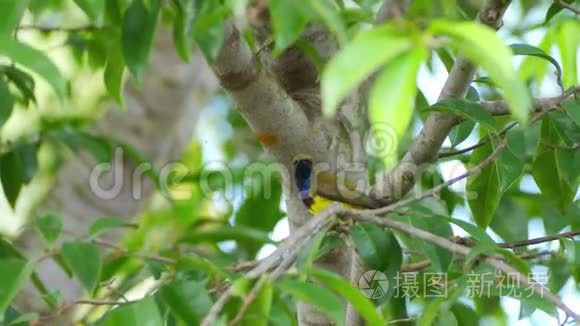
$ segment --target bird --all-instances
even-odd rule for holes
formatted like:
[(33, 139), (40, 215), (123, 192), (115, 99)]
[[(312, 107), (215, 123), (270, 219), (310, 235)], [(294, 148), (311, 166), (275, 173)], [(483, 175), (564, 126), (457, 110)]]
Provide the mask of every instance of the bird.
[(332, 204), (333, 201), (315, 194), (313, 187), (313, 181), (315, 177), (313, 171), (313, 161), (308, 158), (298, 158), (293, 161), (294, 169), (294, 180), (298, 190), (299, 197), (307, 208), (308, 208), (311, 214), (315, 215), (321, 212)]
[[(308, 157), (298, 157), (293, 160), (294, 172), (294, 179), (298, 192), (299, 197), (312, 215), (316, 215), (326, 209), (334, 202), (340, 202), (342, 208), (365, 209), (371, 209), (384, 206), (380, 202), (357, 190), (355, 184), (352, 180), (344, 178), (337, 178), (334, 174), (327, 171), (315, 171), (313, 160)], [(342, 189), (342, 193), (335, 194), (327, 190), (335, 188)]]

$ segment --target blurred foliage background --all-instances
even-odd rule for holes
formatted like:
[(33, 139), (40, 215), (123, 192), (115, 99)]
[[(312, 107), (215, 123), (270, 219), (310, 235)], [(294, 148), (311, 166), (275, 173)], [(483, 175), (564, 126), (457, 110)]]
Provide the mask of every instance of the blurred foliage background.
[[(250, 129), (220, 89), (207, 66), (221, 47), (224, 21), (233, 15), (243, 22), (248, 1), (236, 0), (37, 0), (23, 1), (1, 0), (0, 11), (5, 16), (0, 23), (0, 234), (0, 311), (5, 325), (62, 325), (74, 322), (94, 325), (197, 325), (219, 293), (232, 282), (240, 293), (228, 304), (222, 324), (234, 316), (253, 281), (242, 278), (243, 264), (266, 256), (288, 233), (281, 180), (272, 159), (265, 155)], [(552, 161), (544, 163), (545, 175), (534, 175), (539, 140), (549, 121), (516, 131), (521, 168), (510, 185), (501, 185), (503, 197), (492, 213), (489, 232), (494, 240), (510, 242), (548, 234), (580, 229), (580, 202), (577, 197), (579, 150), (563, 151), (569, 166), (550, 166)], [(549, 1), (514, 0), (499, 34), (508, 43), (526, 43), (537, 47), (543, 54), (534, 56), (528, 52), (516, 57), (518, 79), (525, 81), (534, 96), (558, 96), (561, 87), (578, 85), (578, 51), (580, 28), (578, 17)], [(452, 301), (446, 304), (423, 298), (382, 302), (382, 315), (389, 319), (405, 318), (420, 311), (438, 311), (439, 317), (428, 317), (442, 325), (463, 324), (511, 324), (519, 318), (540, 324), (556, 312), (546, 302), (493, 298)], [(339, 316), (343, 305), (328, 288), (289, 278), (264, 288), (245, 323), (295, 325), (295, 300), (317, 303), (328, 316)], [(577, 307), (579, 303), (580, 243), (572, 238), (530, 248), (529, 253), (551, 252), (528, 264), (534, 271), (549, 272), (548, 287)], [(442, 47), (422, 64), (418, 79), (418, 93), (413, 121), (398, 149), (403, 154), (422, 125), (420, 110), (434, 103), (456, 53)], [(408, 19), (419, 26), (437, 18), (473, 20), (482, 1), (415, 1), (409, 7)], [(380, 1), (326, 1), (350, 38), (372, 22)], [(416, 211), (449, 216), (472, 222), (463, 185), (443, 191), (440, 200), (428, 200), (412, 208)], [(424, 177), (420, 186), (426, 189), (465, 170), (471, 157), (469, 153), (446, 160)], [(448, 271), (453, 257), (424, 243), (398, 235), (405, 249), (426, 251), (429, 258), (439, 262), (425, 272)], [(446, 146), (448, 151), (468, 147), (482, 139), (478, 121), (456, 127)], [(577, 148), (579, 126), (555, 114), (550, 118), (559, 135), (556, 143)], [(502, 94), (482, 72), (470, 93), (473, 100), (501, 98)], [(423, 222), (407, 217), (420, 227), (444, 236), (473, 235), (447, 222)], [(538, 179), (552, 178), (554, 168), (566, 183), (558, 189), (536, 184)], [(315, 250), (329, 250), (343, 240), (335, 234), (329, 234)], [(320, 21), (320, 17), (306, 17), (300, 11), (288, 11), (288, 20)], [(413, 263), (425, 258), (404, 253), (403, 263)], [(382, 167), (381, 159), (370, 157), (371, 172)], [(248, 42), (254, 41), (251, 28), (244, 29)], [(359, 236), (377, 231), (359, 227)], [(115, 172), (95, 175), (95, 167)], [(127, 301), (119, 306), (106, 303)]]

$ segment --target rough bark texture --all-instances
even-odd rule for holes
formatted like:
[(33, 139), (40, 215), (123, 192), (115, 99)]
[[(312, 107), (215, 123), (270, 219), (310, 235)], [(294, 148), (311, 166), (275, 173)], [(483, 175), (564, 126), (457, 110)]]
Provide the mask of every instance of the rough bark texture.
[[(193, 54), (191, 64), (184, 63), (175, 51), (170, 32), (160, 29), (152, 50), (149, 64), (145, 71), (142, 85), (139, 90), (132, 82), (127, 82), (124, 92), (126, 109), (122, 110), (112, 106), (97, 123), (94, 132), (112, 137), (133, 146), (158, 168), (179, 158), (182, 151), (191, 138), (198, 114), (208, 98), (216, 89), (218, 85), (216, 80), (199, 53)], [(66, 162), (59, 172), (56, 181), (48, 196), (42, 209), (59, 212), (63, 216), (65, 228), (81, 234), (98, 218), (104, 216), (113, 216), (131, 220), (147, 205), (149, 196), (154, 188), (144, 175), (134, 176), (136, 165), (125, 154), (113, 160), (120, 161), (118, 165), (113, 164), (114, 174), (122, 175), (122, 186), (114, 197), (106, 199), (94, 192), (89, 183), (90, 174), (97, 163), (87, 156), (83, 155)], [(66, 302), (81, 297), (82, 292), (77, 282), (68, 278), (60, 268), (51, 260), (47, 259), (40, 263), (37, 270), (42, 279), (53, 288), (60, 289)], [(17, 303), (27, 311), (42, 311), (46, 305), (39, 301), (37, 291), (30, 287), (19, 296)], [(37, 234), (27, 230), (18, 241), (31, 257), (40, 257), (43, 246)], [(104, 174), (100, 183), (103, 189), (111, 189), (113, 179)], [(107, 234), (110, 240), (118, 240), (121, 233)], [(142, 179), (140, 189), (132, 186), (136, 178)]]

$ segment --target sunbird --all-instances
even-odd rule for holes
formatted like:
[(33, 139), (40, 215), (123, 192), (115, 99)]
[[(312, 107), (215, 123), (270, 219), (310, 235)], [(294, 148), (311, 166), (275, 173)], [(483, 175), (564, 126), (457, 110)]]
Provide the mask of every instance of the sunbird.
[(299, 194), (300, 199), (313, 215), (315, 215), (322, 211), (332, 204), (332, 201), (315, 194), (312, 183), (315, 177), (313, 171), (313, 161), (309, 159), (304, 158), (294, 160), (293, 162), (295, 170), (294, 173), (294, 178)]
[[(359, 209), (366, 208), (377, 208), (382, 206), (381, 203), (358, 191), (351, 180), (341, 179), (340, 185), (335, 175), (325, 171), (314, 171), (314, 165), (312, 160), (308, 158), (298, 158), (293, 161), (294, 169), (294, 180), (298, 190), (300, 199), (313, 215), (320, 213), (334, 202), (342, 202), (344, 207), (355, 208)], [(336, 195), (323, 197), (319, 193), (328, 193), (323, 189), (340, 189), (344, 193)], [(348, 198), (348, 205), (344, 202)]]

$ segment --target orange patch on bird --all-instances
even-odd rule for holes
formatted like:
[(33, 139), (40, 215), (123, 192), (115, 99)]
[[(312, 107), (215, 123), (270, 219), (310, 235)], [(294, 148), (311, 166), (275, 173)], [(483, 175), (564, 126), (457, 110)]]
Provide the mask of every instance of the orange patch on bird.
[(264, 146), (268, 147), (273, 146), (279, 143), (279, 138), (277, 135), (269, 134), (258, 134), (256, 135), (259, 142)]

